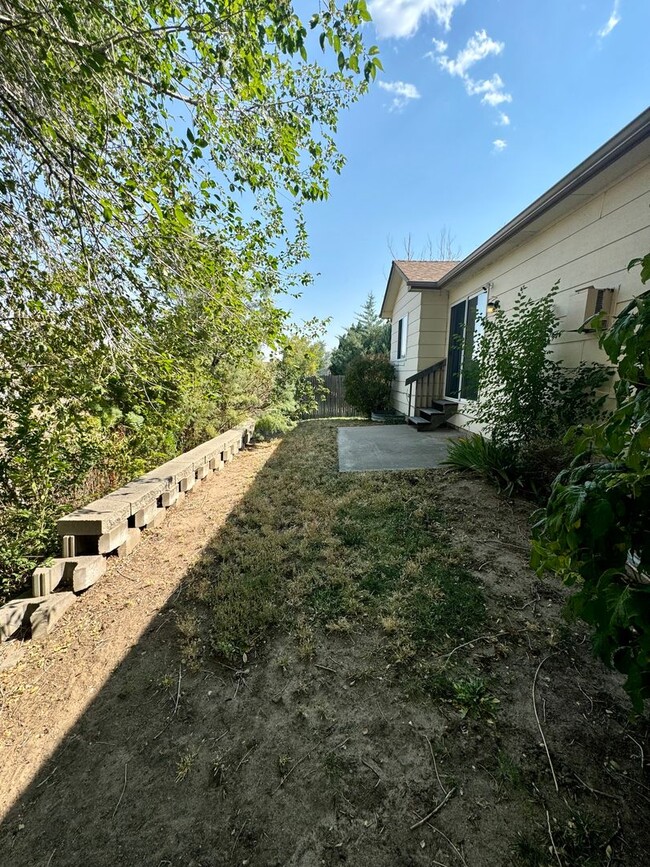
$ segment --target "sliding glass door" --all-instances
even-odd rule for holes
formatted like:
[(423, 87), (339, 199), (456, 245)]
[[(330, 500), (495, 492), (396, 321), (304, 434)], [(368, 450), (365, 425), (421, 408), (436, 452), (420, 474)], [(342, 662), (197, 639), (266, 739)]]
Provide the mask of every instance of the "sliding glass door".
[(487, 292), (483, 291), (451, 306), (445, 397), (454, 400), (464, 399), (475, 400), (478, 395), (477, 363), (474, 356), (477, 343), (483, 329), (483, 322), (487, 309)]

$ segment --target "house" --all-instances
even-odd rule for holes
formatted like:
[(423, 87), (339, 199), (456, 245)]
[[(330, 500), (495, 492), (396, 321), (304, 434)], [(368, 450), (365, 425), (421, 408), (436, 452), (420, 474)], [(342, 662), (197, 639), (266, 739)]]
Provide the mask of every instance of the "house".
[[(559, 280), (556, 304), (563, 332), (553, 350), (566, 365), (576, 366), (582, 361), (606, 361), (594, 334), (576, 332), (586, 319), (603, 308), (613, 318), (641, 288), (638, 271), (627, 272), (628, 261), (650, 252), (650, 113), (648, 109), (460, 262), (393, 260), (380, 312), (392, 325), (391, 359), (396, 369), (392, 395), (393, 407), (424, 429), (429, 421), (444, 421), (471, 428), (471, 403), (476, 397), (474, 381), (462, 373), (470, 366), (473, 343), (484, 316), (499, 307), (509, 311), (522, 285), (533, 298), (546, 295)], [(456, 335), (466, 334), (461, 345)]]

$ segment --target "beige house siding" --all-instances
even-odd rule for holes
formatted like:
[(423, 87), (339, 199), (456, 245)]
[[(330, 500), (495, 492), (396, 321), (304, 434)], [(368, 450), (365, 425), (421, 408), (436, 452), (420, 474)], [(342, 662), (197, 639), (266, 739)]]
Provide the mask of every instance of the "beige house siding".
[[(420, 369), (419, 362), (419, 348), (421, 313), (421, 293), (409, 291), (406, 282), (402, 281), (398, 291), (393, 311), (391, 323), (391, 350), (390, 357), (395, 369), (395, 376), (392, 392), (392, 404), (393, 408), (404, 414), (408, 414), (408, 388), (405, 384), (405, 380)], [(406, 357), (402, 360), (397, 359), (398, 321), (408, 315), (407, 328)]]
[[(583, 361), (606, 361), (594, 335), (571, 333), (584, 322), (587, 286), (615, 289), (612, 310), (615, 315), (642, 287), (637, 270), (628, 273), (627, 264), (633, 258), (650, 251), (650, 161), (646, 161), (624, 177), (539, 233), (521, 231), (521, 245), (500, 257), (497, 250), (489, 264), (479, 265), (468, 275), (462, 275), (448, 284), (448, 306), (445, 312), (445, 356), (449, 323), (449, 310), (452, 305), (491, 283), (489, 299), (498, 299), (506, 312), (512, 307), (518, 290), (523, 285), (531, 297), (538, 298), (549, 292), (553, 285), (559, 281), (557, 309), (564, 332), (557, 344), (557, 355), (568, 365), (576, 365)], [(451, 419), (452, 423), (473, 428), (471, 421), (471, 406), (461, 403), (461, 412)], [(434, 304), (440, 304), (440, 290), (427, 290)], [(434, 344), (436, 331), (427, 331), (422, 346), (430, 339)], [(428, 299), (423, 301), (423, 310), (427, 309)]]

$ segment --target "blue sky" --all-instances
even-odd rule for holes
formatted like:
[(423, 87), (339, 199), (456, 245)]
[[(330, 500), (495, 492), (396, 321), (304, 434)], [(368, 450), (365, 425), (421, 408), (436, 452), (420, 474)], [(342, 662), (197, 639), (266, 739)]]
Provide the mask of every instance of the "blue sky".
[(341, 117), (338, 143), (348, 162), (341, 176), (333, 178), (330, 199), (308, 208), (311, 259), (307, 267), (318, 276), (299, 300), (283, 299), (296, 320), (333, 317), (326, 338), (330, 346), (336, 345), (336, 335), (352, 322), (369, 291), (382, 296), (391, 259), (389, 237), (398, 257), (403, 253), (402, 239), (410, 234), (417, 252), (446, 225), (466, 255), (647, 107), (650, 103), (650, 0), (386, 0), (368, 2), (373, 17), (368, 40), (379, 45), (384, 68), (368, 95)]

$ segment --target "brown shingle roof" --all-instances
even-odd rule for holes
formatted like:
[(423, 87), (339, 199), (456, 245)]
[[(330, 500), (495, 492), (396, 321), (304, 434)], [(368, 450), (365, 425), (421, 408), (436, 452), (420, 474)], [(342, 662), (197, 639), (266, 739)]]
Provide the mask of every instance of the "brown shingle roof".
[(394, 265), (402, 272), (408, 284), (415, 283), (435, 283), (459, 263), (458, 261), (400, 260), (394, 260)]

